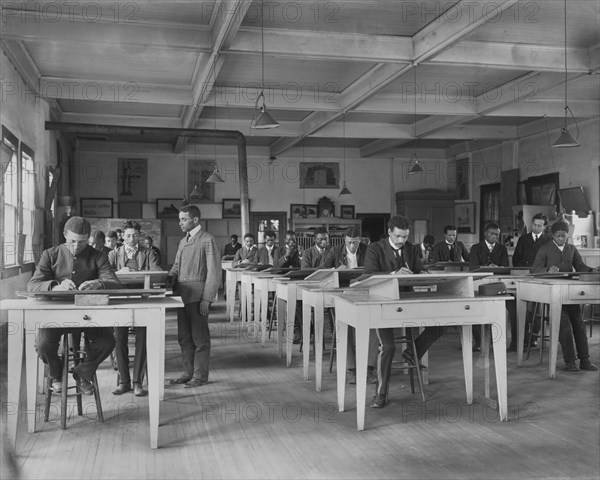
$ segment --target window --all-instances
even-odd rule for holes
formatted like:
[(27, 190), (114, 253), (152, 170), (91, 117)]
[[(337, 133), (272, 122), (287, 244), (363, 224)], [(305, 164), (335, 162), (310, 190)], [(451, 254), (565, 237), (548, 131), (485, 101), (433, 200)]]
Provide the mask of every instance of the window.
[(3, 177), (1, 192), (3, 207), (0, 218), (2, 225), (2, 234), (0, 259), (2, 267), (20, 266), (24, 263), (34, 261), (33, 244), (33, 237), (35, 221), (35, 189), (36, 179), (35, 172), (34, 151), (21, 142), (4, 127), (2, 127), (2, 139), (0, 146)]
[(1, 161), (3, 174), (2, 193), (2, 198), (4, 206), (2, 213), (3, 234), (2, 239), (2, 254), (3, 266), (12, 266), (17, 264), (18, 224), (18, 187), (19, 183), (18, 174), (18, 158), (17, 154), (18, 146), (18, 140), (9, 132), (3, 128), (2, 130)]

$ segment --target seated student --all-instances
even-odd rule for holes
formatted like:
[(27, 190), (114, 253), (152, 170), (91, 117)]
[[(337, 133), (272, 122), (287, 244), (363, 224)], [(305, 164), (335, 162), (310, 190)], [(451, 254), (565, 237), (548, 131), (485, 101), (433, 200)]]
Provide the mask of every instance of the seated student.
[[(412, 274), (423, 272), (423, 267), (418, 254), (414, 245), (407, 240), (410, 232), (410, 220), (404, 216), (393, 216), (388, 222), (388, 237), (369, 245), (365, 260), (365, 274), (386, 273)], [(371, 404), (371, 408), (384, 408), (387, 404), (387, 400), (392, 363), (395, 351), (394, 328), (376, 329), (380, 345), (379, 349), (376, 392)], [(428, 349), (443, 333), (443, 327), (426, 327), (422, 333), (415, 339), (416, 352), (412, 352), (412, 348), (407, 348), (402, 354), (403, 360), (415, 366)]]
[(151, 236), (147, 236), (140, 240), (141, 246), (147, 250), (152, 250), (156, 256), (156, 260), (158, 265), (161, 265), (161, 254), (160, 249), (159, 249), (153, 245), (153, 239)]
[(457, 228), (453, 225), (446, 225), (443, 231), (445, 240), (435, 245), (432, 252), (432, 260), (434, 263), (441, 262), (454, 262), (469, 261), (469, 252), (462, 242), (457, 240)]
[(108, 243), (107, 247), (111, 250), (116, 248), (119, 244), (118, 239), (118, 234), (113, 230), (109, 230), (106, 235), (105, 244)]
[(112, 250), (105, 246), (105, 242), (106, 238), (104, 232), (98, 230), (93, 233), (90, 237), (88, 243), (94, 248), (107, 254)]
[[(512, 263), (514, 267), (519, 267), (532, 268), (537, 252), (542, 245), (552, 241), (552, 235), (545, 233), (545, 229), (548, 223), (547, 218), (543, 213), (538, 213), (533, 216), (531, 227), (531, 232), (519, 237), (513, 254)], [(526, 317), (525, 340), (525, 348), (527, 348), (529, 338), (533, 336), (531, 343), (533, 347), (537, 346), (537, 338), (539, 335), (541, 324), (539, 317), (534, 321), (533, 316), (533, 310), (534, 302), (528, 302)]]
[(434, 236), (430, 234), (426, 234), (423, 240), (419, 245), (417, 251), (421, 260), (424, 264), (432, 263), (431, 252), (435, 244), (435, 240)]
[(233, 267), (236, 267), (240, 265), (254, 265), (258, 264), (258, 249), (254, 243), (255, 239), (253, 233), (246, 233), (244, 236), (244, 246), (236, 251), (232, 264)]
[[(129, 327), (115, 327), (114, 332), (116, 342), (115, 353), (119, 375), (119, 384), (112, 393), (118, 395), (131, 391), (133, 386), (133, 392), (135, 396), (143, 396), (147, 393), (142, 386), (146, 360), (146, 327), (135, 327), (136, 337), (135, 354), (133, 367), (133, 383), (129, 370), (129, 354), (128, 345)], [(111, 266), (117, 273), (124, 272), (150, 270), (161, 270), (155, 252), (140, 245), (139, 238), (141, 227), (137, 222), (127, 221), (123, 226), (123, 233), (124, 244), (116, 249), (111, 251), (108, 256)]]
[(273, 266), (275, 262), (279, 257), (279, 251), (275, 245), (275, 239), (276, 235), (274, 231), (269, 230), (264, 232), (264, 245), (260, 246), (258, 250), (258, 261), (259, 265), (268, 265)]
[(301, 268), (303, 269), (318, 268), (321, 263), (322, 257), (330, 250), (330, 246), (328, 245), (329, 237), (326, 227), (317, 227), (314, 232), (314, 245), (303, 252), (301, 263)]
[[(469, 269), (474, 270), (482, 266), (501, 267), (509, 267), (509, 261), (507, 247), (499, 242), (500, 236), (500, 228), (498, 224), (494, 223), (489, 223), (485, 226), (484, 235), (484, 240), (472, 246), (469, 256)], [(515, 300), (505, 302), (509, 317), (511, 329), (511, 342), (508, 351), (516, 351), (517, 328), (516, 319), (516, 309)], [(473, 351), (480, 351), (481, 341), (481, 326), (473, 326), (473, 341), (474, 339)]]
[[(553, 240), (539, 247), (533, 266), (534, 273), (547, 272), (551, 273), (560, 272), (570, 272), (574, 270), (578, 272), (600, 271), (600, 267), (592, 268), (587, 266), (583, 261), (576, 247), (567, 243), (569, 225), (564, 222), (560, 221), (553, 224), (551, 228)], [(559, 339), (567, 372), (580, 370), (595, 371), (599, 368), (590, 361), (587, 336), (582, 317), (580, 305), (562, 305)], [(580, 362), (578, 367), (575, 361), (576, 357), (573, 347), (573, 337)]]
[(279, 258), (274, 261), (274, 266), (284, 268), (300, 268), (301, 263), (300, 256), (297, 244), (296, 235), (293, 230), (285, 231), (284, 244), (278, 248)]
[[(66, 240), (63, 244), (50, 248), (44, 251), (33, 275), (27, 286), (27, 290), (31, 292), (54, 290), (91, 290), (121, 288), (120, 283), (111, 267), (106, 254), (88, 245), (91, 228), (90, 223), (82, 217), (72, 216), (65, 222), (63, 234)], [(109, 356), (115, 345), (112, 328), (86, 328), (82, 329), (89, 341), (86, 358), (74, 368), (73, 377), (80, 380), (80, 391), (86, 395), (93, 395), (92, 379), (100, 363)], [(36, 349), (43, 362), (48, 365), (51, 387), (58, 394), (61, 390), (62, 362), (58, 354), (59, 343), (62, 335), (71, 329), (40, 329)]]
[(223, 256), (231, 256), (235, 255), (238, 250), (242, 248), (242, 246), (238, 241), (238, 236), (234, 234), (230, 236), (230, 243), (226, 244), (223, 251)]
[[(360, 228), (353, 226), (346, 229), (344, 233), (344, 244), (333, 247), (329, 251), (323, 258), (318, 268), (337, 268), (341, 269), (363, 267), (368, 246), (361, 241)], [(356, 348), (355, 329), (350, 327), (348, 334), (347, 375), (348, 383), (352, 384), (356, 384)], [(376, 370), (379, 341), (375, 332), (371, 329), (369, 337), (368, 364), (368, 373), (367, 379), (370, 384), (376, 382)]]

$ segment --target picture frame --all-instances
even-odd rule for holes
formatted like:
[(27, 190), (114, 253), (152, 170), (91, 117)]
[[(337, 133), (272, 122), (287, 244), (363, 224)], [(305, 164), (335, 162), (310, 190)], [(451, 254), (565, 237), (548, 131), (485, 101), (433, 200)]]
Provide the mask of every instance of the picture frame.
[(300, 162), (299, 166), (300, 184), (299, 188), (304, 189), (339, 189), (340, 173), (339, 163), (331, 162)]
[(81, 216), (85, 218), (113, 218), (113, 198), (80, 198), (80, 206)]
[[(241, 199), (222, 199), (222, 218), (233, 219), (237, 219), (241, 218)], [(250, 200), (248, 200), (249, 204), (250, 206)]]
[(463, 202), (455, 204), (455, 223), (457, 227), (457, 233), (475, 233), (475, 202)]
[(119, 218), (134, 219), (142, 219), (142, 202), (119, 202), (118, 208), (118, 212)]
[(181, 199), (167, 198), (160, 198), (156, 200), (156, 218), (163, 219), (179, 219), (179, 206), (181, 202)]
[(137, 201), (142, 202), (148, 201), (147, 200), (148, 167), (146, 158), (118, 158), (118, 195), (117, 199), (119, 203), (124, 202), (128, 203)]
[(317, 218), (318, 209), (316, 204), (290, 204), (290, 219), (313, 219)]
[(340, 208), (340, 218), (345, 219), (354, 219), (355, 217), (355, 206), (353, 205), (341, 205)]
[(468, 200), (471, 198), (470, 193), (470, 166), (468, 158), (460, 158), (455, 161), (456, 175), (456, 179), (455, 200)]

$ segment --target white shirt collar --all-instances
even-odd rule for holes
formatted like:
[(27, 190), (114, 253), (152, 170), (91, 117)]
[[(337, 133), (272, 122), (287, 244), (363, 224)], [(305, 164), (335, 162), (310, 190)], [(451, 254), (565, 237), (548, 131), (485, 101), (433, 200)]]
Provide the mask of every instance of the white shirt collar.
[(347, 250), (349, 249), (346, 249), (347, 267), (351, 268), (355, 268), (358, 267), (357, 258), (357, 251), (356, 253), (352, 253)]
[(203, 226), (199, 225), (197, 226), (189, 232), (189, 238), (193, 237), (198, 233), (199, 233), (202, 227)]
[(564, 249), (566, 245), (566, 244), (561, 246), (557, 245), (555, 241), (553, 239), (553, 242), (558, 249), (562, 252)]
[(485, 240), (485, 242), (487, 246), (490, 251), (494, 248), (496, 244), (491, 244), (486, 241), (488, 240)]
[(393, 250), (398, 250), (400, 249), (395, 246), (393, 244), (390, 237), (388, 237), (388, 241)]

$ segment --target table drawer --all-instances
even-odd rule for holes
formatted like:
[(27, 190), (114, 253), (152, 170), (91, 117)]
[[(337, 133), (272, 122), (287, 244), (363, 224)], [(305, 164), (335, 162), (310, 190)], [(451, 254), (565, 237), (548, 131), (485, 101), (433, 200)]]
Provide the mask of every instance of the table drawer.
[(572, 300), (592, 300), (596, 301), (600, 299), (600, 285), (569, 285), (568, 290), (568, 298)]
[(131, 310), (111, 309), (89, 309), (83, 308), (79, 310), (54, 310), (38, 311), (34, 313), (38, 316), (36, 320), (42, 329), (45, 324), (60, 325), (66, 327), (96, 327), (101, 326), (105, 327), (133, 325), (133, 315)]
[(382, 305), (382, 314), (384, 319), (391, 318), (398, 318), (417, 319), (421, 318), (442, 316), (447, 317), (479, 317), (483, 316), (483, 305), (479, 302), (470, 302), (466, 300), (461, 302), (431, 303), (409, 304)]

